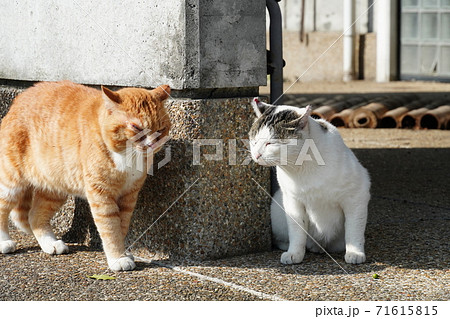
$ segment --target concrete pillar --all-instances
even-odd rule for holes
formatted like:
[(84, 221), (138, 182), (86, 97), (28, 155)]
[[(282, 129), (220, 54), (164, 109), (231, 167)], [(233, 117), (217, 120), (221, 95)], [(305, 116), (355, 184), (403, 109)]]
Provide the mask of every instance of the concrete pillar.
[[(253, 118), (250, 102), (252, 97), (258, 94), (258, 86), (266, 84), (265, 2), (248, 0), (208, 0), (140, 1), (127, 4), (109, 1), (21, 0), (4, 3), (0, 12), (0, 82), (26, 84), (30, 81), (49, 81), (67, 79), (80, 83), (97, 85), (153, 87), (167, 83), (172, 87), (173, 93), (168, 105), (173, 127), (168, 145), (171, 160), (149, 176), (140, 196), (127, 240), (141, 254), (156, 254), (187, 259), (201, 259), (216, 258), (271, 249), (269, 200), (265, 192), (270, 190), (269, 170), (245, 161), (245, 140)], [(58, 232), (63, 238), (85, 243), (97, 243), (87, 205), (75, 200), (75, 214), (73, 201), (57, 216)], [(3, 87), (0, 93), (10, 103), (11, 89)], [(218, 144), (208, 145), (198, 143), (212, 138)], [(223, 150), (223, 156), (211, 156), (219, 149)], [(194, 161), (195, 151), (200, 161)]]
[(378, 0), (375, 5), (376, 23), (377, 36), (376, 77), (376, 82), (388, 82), (397, 78), (397, 71), (398, 67), (397, 63), (398, 47), (398, 32), (397, 28), (398, 24), (397, 17), (397, 1), (385, 0)]
[(175, 89), (184, 89), (238, 87), (257, 87), (266, 83), (265, 50), (265, 3), (261, 1), (178, 0), (168, 1), (141, 1), (125, 6), (121, 2), (102, 0), (92, 1), (34, 0), (4, 2), (0, 11), (0, 78), (33, 81), (70, 79), (76, 82), (90, 84), (155, 87), (165, 82)]

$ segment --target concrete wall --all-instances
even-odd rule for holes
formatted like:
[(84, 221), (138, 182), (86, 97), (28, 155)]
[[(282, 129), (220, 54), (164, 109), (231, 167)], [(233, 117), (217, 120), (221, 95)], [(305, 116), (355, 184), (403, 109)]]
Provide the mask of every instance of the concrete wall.
[[(305, 34), (303, 42), (300, 41), (300, 33), (302, 6), (302, 0), (284, 0), (279, 2), (283, 18), (283, 52), (286, 63), (283, 76), (285, 81), (292, 82), (297, 80), (305, 82), (320, 81), (338, 82), (342, 81), (344, 75), (343, 68), (343, 52), (342, 38), (338, 39), (343, 32), (343, 0), (305, 0), (304, 30)], [(356, 0), (355, 15), (358, 19), (355, 24), (355, 69), (356, 79), (374, 80), (376, 76), (376, 33), (368, 33), (369, 8), (369, 0)]]
[[(311, 32), (306, 34), (304, 43), (299, 40), (299, 32), (293, 31), (284, 31), (283, 36), (283, 54), (286, 65), (283, 71), (283, 77), (286, 82), (292, 82), (298, 80), (302, 82), (324, 81), (329, 82), (341, 82), (344, 74), (343, 69), (343, 43), (342, 38), (335, 43), (330, 49), (330, 46), (342, 35), (338, 32)], [(376, 34), (372, 33), (362, 35), (358, 35), (355, 40), (355, 60), (356, 79), (375, 80), (376, 76)]]
[[(322, 32), (343, 32), (343, 17), (342, 13), (344, 0), (305, 0), (305, 22), (304, 24), (306, 32), (313, 32), (317, 31)], [(302, 0), (283, 0), (279, 2), (283, 18), (283, 28), (287, 31), (299, 31), (301, 22)], [(356, 31), (358, 33), (368, 33), (368, 14), (367, 10), (369, 5), (369, 0), (356, 0), (356, 6), (355, 11), (356, 17), (360, 17), (355, 25)]]
[(154, 87), (166, 82), (175, 89), (200, 88), (247, 87), (264, 85), (266, 80), (265, 56), (265, 4), (261, 1), (245, 1), (233, 0), (225, 2), (217, 0), (175, 0), (171, 1), (153, 0), (133, 2), (133, 5), (125, 5), (121, 2), (103, 0), (75, 1), (56, 0), (49, 2), (45, 0), (27, 0), (15, 1), (2, 1), (0, 13), (0, 78), (32, 81), (69, 79), (79, 83), (94, 84)]
[(266, 77), (265, 33), (264, 29), (265, 21), (265, 1), (219, 0), (199, 0), (200, 10), (200, 64), (201, 76), (200, 87), (229, 87), (231, 83), (233, 87), (265, 85)]

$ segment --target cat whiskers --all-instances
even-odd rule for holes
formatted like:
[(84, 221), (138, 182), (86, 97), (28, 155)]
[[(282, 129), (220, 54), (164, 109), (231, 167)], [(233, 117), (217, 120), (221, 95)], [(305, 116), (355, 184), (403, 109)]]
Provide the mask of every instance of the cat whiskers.
[(274, 158), (262, 158), (262, 159), (267, 165), (271, 166), (275, 166), (279, 165), (279, 161), (278, 160), (280, 159)]
[[(148, 147), (144, 149), (141, 149), (133, 145), (125, 150), (126, 154), (126, 165), (130, 167), (130, 168), (136, 165), (138, 169), (144, 169), (145, 166), (147, 170), (153, 165), (153, 161), (155, 154), (161, 151), (167, 142), (171, 140), (172, 138), (168, 136), (164, 137), (165, 141), (155, 149), (151, 147)], [(156, 144), (161, 142), (159, 140)]]

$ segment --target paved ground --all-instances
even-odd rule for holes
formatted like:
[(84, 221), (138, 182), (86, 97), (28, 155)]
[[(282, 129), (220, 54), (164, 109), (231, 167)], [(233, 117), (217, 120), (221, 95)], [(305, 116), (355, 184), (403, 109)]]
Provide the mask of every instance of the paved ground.
[[(281, 300), (448, 300), (450, 283), (450, 251), (449, 247), (450, 205), (449, 179), (450, 175), (450, 131), (425, 131), (377, 130), (341, 130), (344, 138), (370, 172), (373, 184), (369, 218), (366, 235), (367, 264), (359, 265), (345, 265), (342, 254), (325, 255), (308, 253), (302, 264), (293, 266), (284, 266), (279, 263), (281, 251), (273, 251), (213, 261), (197, 262), (152, 259), (147, 255), (137, 263), (137, 271), (115, 274), (107, 270), (103, 252), (82, 246), (70, 245), (71, 253), (63, 256), (50, 256), (40, 251), (34, 239), (14, 231), (12, 235), (19, 243), (17, 252), (10, 255), (0, 255), (0, 300)], [(103, 281), (90, 279), (86, 276), (103, 273), (114, 275), (117, 279)], [(379, 279), (371, 278), (374, 273), (379, 274)]]

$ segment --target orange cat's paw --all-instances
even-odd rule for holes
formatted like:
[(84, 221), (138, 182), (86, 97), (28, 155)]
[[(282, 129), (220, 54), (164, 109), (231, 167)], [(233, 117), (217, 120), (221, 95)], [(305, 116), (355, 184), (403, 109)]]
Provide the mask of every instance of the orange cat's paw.
[(14, 241), (10, 240), (3, 240), (5, 241), (0, 241), (0, 252), (3, 254), (11, 253), (15, 251), (16, 247), (16, 243)]
[(61, 240), (56, 240), (58, 241), (48, 241), (40, 244), (43, 251), (49, 254), (58, 255), (66, 253), (70, 252), (69, 251), (69, 249), (67, 245)]
[(134, 259), (132, 255), (126, 255), (128, 256), (121, 257), (117, 259), (108, 259), (108, 265), (111, 270), (116, 271), (129, 271), (134, 269), (135, 268), (135, 264), (133, 260)]

